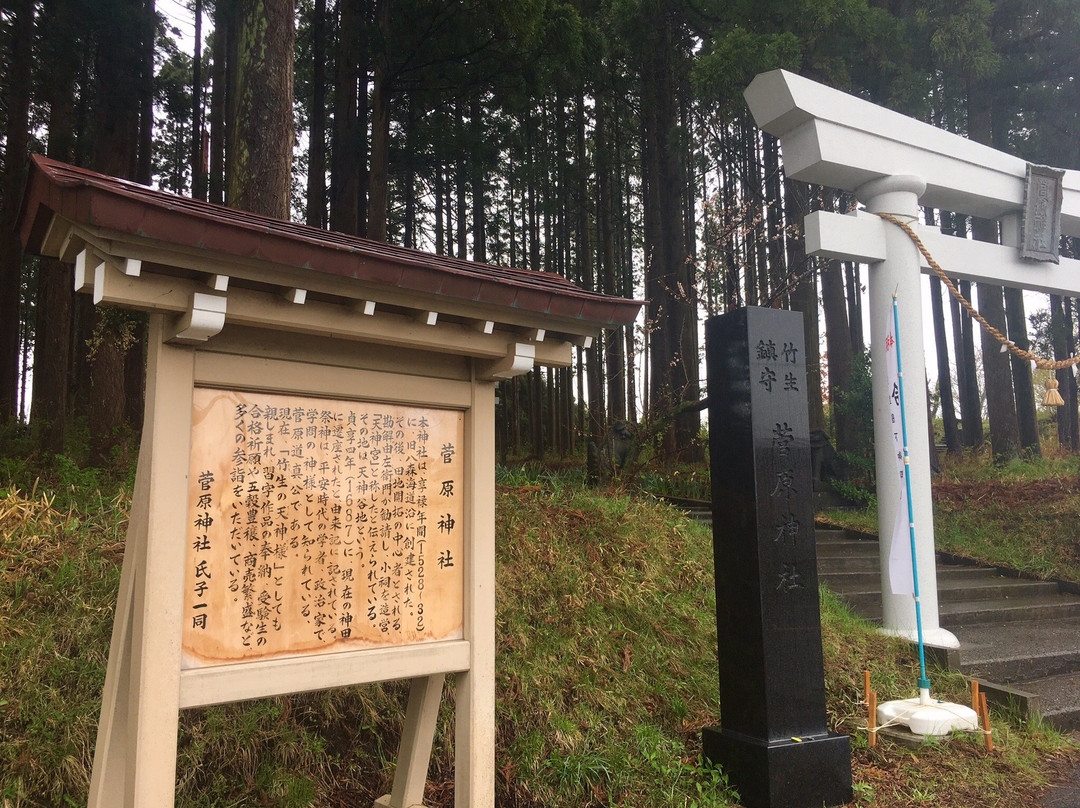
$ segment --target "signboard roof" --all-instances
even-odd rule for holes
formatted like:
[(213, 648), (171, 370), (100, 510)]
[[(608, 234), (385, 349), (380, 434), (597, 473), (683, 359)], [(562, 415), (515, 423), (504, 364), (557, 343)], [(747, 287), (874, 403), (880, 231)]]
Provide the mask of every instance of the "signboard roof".
[(276, 219), (176, 195), (34, 155), (20, 218), (21, 238), (29, 251), (48, 254), (47, 239), (56, 216), (112, 237), (129, 238), (210, 254), (226, 260), (255, 260), (266, 264), (353, 279), (369, 285), (462, 303), (511, 309), (526, 315), (547, 315), (582, 323), (586, 330), (632, 323), (643, 303), (585, 290), (556, 274), (482, 264), (428, 253)]

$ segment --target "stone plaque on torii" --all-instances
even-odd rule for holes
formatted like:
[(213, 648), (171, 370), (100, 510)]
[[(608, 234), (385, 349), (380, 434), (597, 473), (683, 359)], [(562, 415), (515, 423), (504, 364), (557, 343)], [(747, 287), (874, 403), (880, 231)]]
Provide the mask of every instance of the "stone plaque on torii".
[(377, 799), (377, 808), (421, 806), (444, 681), (454, 676), (455, 805), (493, 808), (495, 796), (495, 645), (494, 436), (496, 383), (542, 365), (569, 366), (575, 346), (588, 347), (601, 329), (634, 322), (642, 303), (583, 290), (558, 275), (471, 263), (207, 204), (34, 156), (20, 215), (20, 235), (29, 252), (73, 263), (75, 287), (99, 303), (149, 312), (145, 416), (89, 793), (89, 808), (165, 808), (174, 804), (179, 709), (406, 678), (410, 691), (391, 793)]
[[(888, 572), (901, 483), (895, 474), (885, 366), (885, 341), (894, 291), (905, 304), (897, 338), (904, 344), (905, 372), (913, 390), (925, 384), (920, 277), (930, 267), (906, 233), (874, 214), (889, 213), (908, 223), (947, 272), (954, 278), (1080, 297), (1080, 261), (1062, 258), (1059, 263), (1035, 263), (1021, 259), (1021, 225), (1028, 165), (1025, 161), (788, 72), (779, 70), (758, 75), (744, 93), (758, 127), (780, 139), (786, 174), (791, 178), (854, 193), (866, 209), (847, 215), (816, 211), (805, 219), (806, 254), (869, 264), (870, 325), (884, 630), (915, 640), (916, 632), (915, 604), (909, 594), (892, 594)], [(912, 394), (907, 401), (913, 512), (917, 526), (916, 561), (920, 570), (922, 614), (925, 642), (939, 647), (958, 648), (956, 636), (940, 626), (935, 564), (926, 398)], [(1003, 246), (948, 236), (936, 228), (919, 224), (919, 205), (1000, 221)], [(1080, 171), (1062, 172), (1060, 235), (1080, 236)]]

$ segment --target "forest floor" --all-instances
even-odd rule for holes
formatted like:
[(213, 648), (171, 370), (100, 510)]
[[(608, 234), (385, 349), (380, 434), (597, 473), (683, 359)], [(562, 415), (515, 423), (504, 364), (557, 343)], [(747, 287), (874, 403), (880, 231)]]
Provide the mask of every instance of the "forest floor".
[[(497, 804), (509, 808), (620, 806), (627, 808), (735, 806), (738, 799), (721, 772), (700, 757), (700, 730), (719, 722), (711, 537), (708, 531), (671, 508), (614, 490), (591, 491), (570, 474), (502, 470), (497, 488)], [(36, 483), (31, 470), (0, 461), (0, 722), (0, 804), (4, 808), (85, 805), (131, 486), (64, 462)], [(368, 804), (389, 790), (403, 712), (405, 686), (389, 683), (184, 711), (180, 719), (177, 806), (339, 806)], [(878, 633), (822, 591), (822, 628), (829, 729), (852, 736), (855, 806), (1036, 806), (1046, 786), (1080, 763), (1077, 746), (1048, 727), (994, 711), (995, 751), (984, 750), (981, 737), (960, 735), (914, 750), (885, 741), (868, 748), (862, 699), (863, 670), (870, 670), (881, 692), (900, 692), (916, 679), (917, 663), (909, 645)], [(447, 685), (424, 804), (436, 808), (453, 805), (453, 687)], [(963, 676), (935, 670), (934, 684), (943, 697), (963, 701), (968, 689)]]

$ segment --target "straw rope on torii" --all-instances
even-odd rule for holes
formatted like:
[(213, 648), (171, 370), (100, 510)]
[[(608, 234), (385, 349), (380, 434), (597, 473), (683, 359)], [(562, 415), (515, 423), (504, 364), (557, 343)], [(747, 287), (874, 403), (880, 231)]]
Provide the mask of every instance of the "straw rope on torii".
[[(1038, 368), (1055, 371), (1072, 367), (1080, 363), (1080, 354), (1064, 360), (1051, 360), (1040, 357), (1018, 346), (988, 322), (958, 290), (938, 262), (934, 259), (913, 228), (907, 223), (892, 214), (876, 211), (877, 216), (896, 225), (906, 233), (928, 262), (935, 275), (943, 281), (951, 294), (969, 314), (974, 319), (992, 336), (1009, 351), (1027, 361), (1033, 362)], [(1065, 403), (1058, 392), (1058, 381), (1052, 378), (1046, 381), (1047, 393), (1043, 403), (1049, 406), (1061, 406)]]

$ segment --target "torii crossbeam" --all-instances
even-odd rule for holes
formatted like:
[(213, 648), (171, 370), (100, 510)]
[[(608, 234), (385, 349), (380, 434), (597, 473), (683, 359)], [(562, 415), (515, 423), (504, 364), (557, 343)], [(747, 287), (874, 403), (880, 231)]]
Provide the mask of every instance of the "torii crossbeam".
[[(884, 630), (915, 640), (915, 608), (910, 595), (892, 595), (888, 577), (900, 483), (894, 472), (885, 365), (885, 341), (894, 291), (902, 301), (921, 301), (919, 273), (930, 269), (905, 232), (872, 214), (888, 212), (910, 223), (938, 262), (955, 278), (1080, 297), (1080, 261), (1062, 258), (1058, 265), (1021, 260), (1018, 249), (1027, 170), (1025, 161), (788, 72), (779, 70), (758, 75), (744, 93), (758, 127), (780, 140), (787, 177), (852, 192), (867, 211), (851, 215), (817, 212), (807, 217), (805, 225), (807, 254), (870, 264), (869, 283), (873, 393)], [(913, 511), (917, 526), (916, 559), (920, 572), (923, 631), (927, 644), (948, 648), (958, 647), (957, 637), (940, 626), (935, 565), (927, 409), (923, 395), (910, 395), (907, 400)], [(918, 225), (920, 204), (1001, 222), (1004, 247), (943, 235), (938, 229)], [(897, 337), (904, 346), (905, 376), (913, 380), (912, 391), (926, 384), (921, 304), (907, 303)], [(1080, 237), (1080, 171), (1064, 171), (1061, 234)]]

